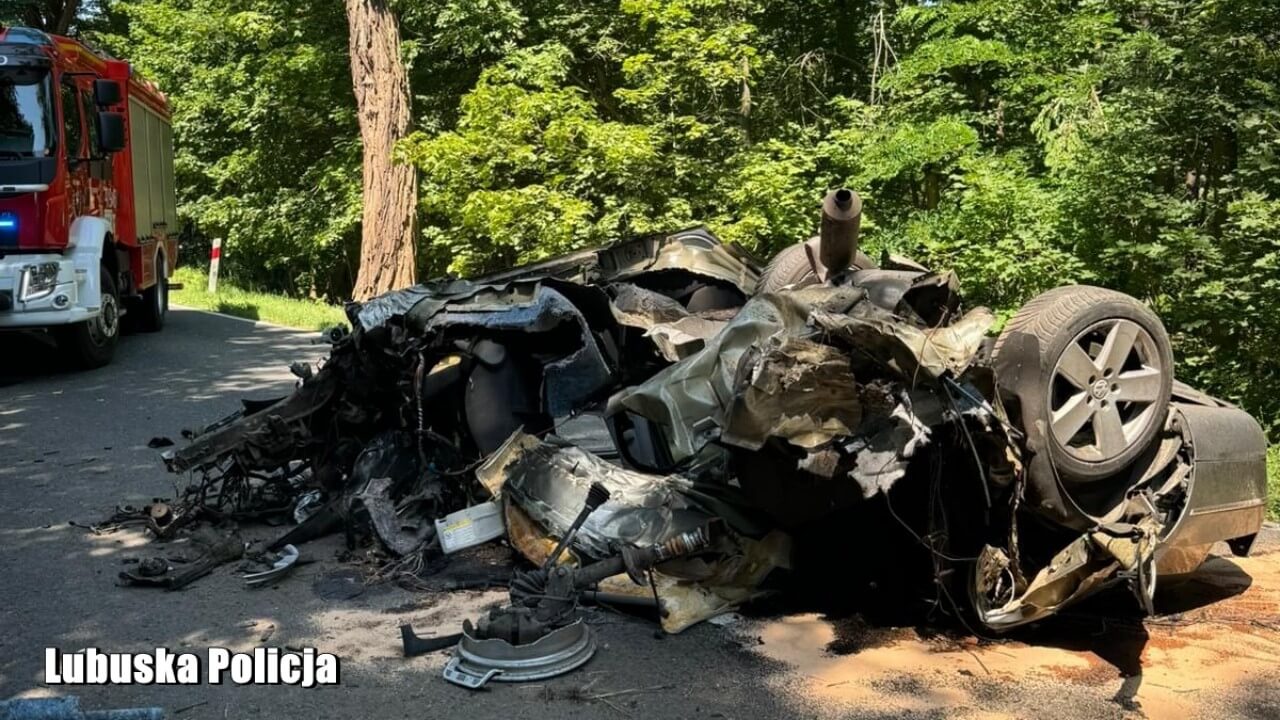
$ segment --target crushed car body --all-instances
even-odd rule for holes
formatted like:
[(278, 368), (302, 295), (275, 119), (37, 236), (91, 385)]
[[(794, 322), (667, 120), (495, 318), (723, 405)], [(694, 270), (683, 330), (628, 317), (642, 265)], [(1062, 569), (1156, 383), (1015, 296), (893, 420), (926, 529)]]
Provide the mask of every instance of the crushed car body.
[[(316, 372), (301, 368), (296, 392), (273, 403), (257, 403), (192, 435), (191, 444), (165, 454), (171, 471), (190, 474), (192, 483), (151, 530), (162, 539), (198, 521), (280, 515), (298, 523), (275, 542), (275, 550), (343, 529), (350, 543), (375, 546), (395, 573), (428, 573), (455, 550), (502, 536), (529, 564), (510, 581), (512, 604), (464, 628), (450, 680), (474, 688), (492, 679), (535, 679), (579, 666), (597, 647), (576, 611), (593, 597), (654, 607), (663, 629), (674, 633), (766, 592), (786, 590), (788, 574), (803, 564), (813, 526), (835, 519), (877, 537), (885, 581), (917, 566), (936, 610), (999, 632), (1040, 620), (1106, 587), (1122, 586), (1150, 613), (1158, 579), (1192, 573), (1219, 540), (1246, 555), (1264, 517), (1266, 439), (1248, 413), (1176, 382), (1170, 341), (1158, 318), (1138, 300), (1101, 288), (1069, 285), (1032, 299), (1000, 329), (991, 310), (965, 304), (957, 276), (886, 255), (875, 263), (857, 248), (859, 198), (843, 189), (825, 199), (819, 236), (787, 249), (766, 267), (702, 229), (641, 238), (471, 280), (436, 280), (347, 307), (352, 332), (333, 334), (330, 356)], [(824, 552), (854, 572), (874, 564), (864, 551), (827, 544)], [(593, 419), (588, 440), (571, 441), (573, 425)]]

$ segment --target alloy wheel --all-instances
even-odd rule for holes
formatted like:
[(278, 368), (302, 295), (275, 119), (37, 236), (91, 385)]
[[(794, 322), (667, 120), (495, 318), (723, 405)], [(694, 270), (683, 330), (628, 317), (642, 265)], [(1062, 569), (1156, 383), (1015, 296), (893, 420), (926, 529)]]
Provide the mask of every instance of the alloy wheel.
[(1157, 415), (1156, 401), (1160, 396), (1165, 371), (1155, 341), (1139, 324), (1127, 319), (1107, 319), (1091, 325), (1067, 344), (1055, 364), (1049, 390), (1050, 425), (1053, 437), (1064, 451), (1084, 462), (1102, 462), (1121, 455), (1140, 437)]

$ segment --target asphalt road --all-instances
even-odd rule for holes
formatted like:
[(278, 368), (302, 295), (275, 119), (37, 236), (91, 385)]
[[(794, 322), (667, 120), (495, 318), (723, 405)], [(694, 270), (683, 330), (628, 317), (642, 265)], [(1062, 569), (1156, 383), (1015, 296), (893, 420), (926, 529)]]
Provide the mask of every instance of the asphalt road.
[[(758, 614), (725, 627), (703, 624), (674, 637), (655, 637), (651, 624), (633, 618), (593, 612), (602, 647), (585, 669), (531, 686), (497, 685), (476, 694), (447, 684), (439, 677), (444, 655), (401, 658), (398, 624), (411, 621), (421, 635), (444, 634), (504, 596), (495, 592), (412, 592), (381, 584), (342, 600), (329, 591), (343, 571), (336, 537), (303, 546), (308, 564), (272, 589), (246, 590), (230, 565), (177, 593), (118, 587), (115, 579), (125, 562), (172, 552), (130, 529), (98, 536), (75, 525), (102, 521), (118, 503), (139, 505), (174, 493), (174, 481), (147, 443), (154, 436), (171, 437), (233, 411), (241, 397), (267, 398), (290, 390), (289, 363), (323, 358), (325, 347), (311, 344), (312, 335), (187, 310), (175, 310), (164, 333), (126, 337), (113, 366), (84, 374), (65, 370), (42, 344), (0, 335), (0, 698), (77, 694), (86, 709), (157, 705), (179, 718), (607, 717), (611, 718), (966, 717), (1280, 717), (1280, 552), (1241, 561), (1214, 559), (1199, 584), (1210, 593), (1172, 599), (1178, 613), (1133, 634), (1107, 621), (997, 642), (910, 628), (866, 628), (855, 618)], [(198, 685), (50, 686), (44, 683), (44, 653), (49, 647), (71, 650), (92, 647), (105, 652), (150, 652), (159, 647), (204, 655), (209, 648), (312, 647), (341, 657), (341, 685), (333, 687)], [(1121, 684), (1120, 666), (1137, 662), (1146, 670), (1137, 708), (1112, 701)], [(278, 530), (243, 527), (246, 538), (268, 537)]]

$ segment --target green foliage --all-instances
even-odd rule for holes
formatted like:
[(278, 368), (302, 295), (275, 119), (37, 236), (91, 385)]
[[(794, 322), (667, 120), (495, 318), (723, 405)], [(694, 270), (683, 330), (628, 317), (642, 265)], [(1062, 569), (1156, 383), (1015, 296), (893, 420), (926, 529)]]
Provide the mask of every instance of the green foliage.
[(1280, 445), (1273, 445), (1268, 448), (1267, 457), (1268, 517), (1274, 521), (1280, 521)]
[(240, 288), (221, 279), (216, 293), (207, 293), (207, 273), (203, 270), (191, 267), (182, 267), (175, 272), (173, 281), (184, 284), (183, 289), (171, 291), (170, 302), (176, 306), (200, 309), (305, 330), (323, 330), (339, 324), (348, 324), (342, 307), (313, 300), (285, 297), (275, 293), (259, 292)]
[(181, 212), (204, 236), (224, 238), (224, 274), (248, 284), (269, 286), (300, 294), (316, 292), (345, 296), (354, 276), (351, 242), (357, 242), (360, 207), (359, 143), (346, 52), (346, 24), (340, 3), (301, 4), (280, 0), (114, 0), (107, 2), (93, 39), (133, 64), (168, 93), (173, 109)]
[[(699, 223), (766, 256), (815, 232), (819, 199), (828, 188), (848, 184), (864, 195), (864, 241), (871, 253), (887, 249), (960, 274), (969, 297), (1007, 314), (1038, 292), (1063, 283), (1086, 282), (1117, 288), (1154, 304), (1175, 338), (1181, 378), (1243, 404), (1280, 438), (1280, 358), (1269, 347), (1280, 334), (1280, 6), (1272, 2), (1163, 0), (978, 0), (909, 4), (763, 2), (756, 0), (396, 0), (410, 66), (416, 130), (400, 151), (421, 175), (420, 261), (426, 274), (482, 272), (637, 233)], [(226, 236), (232, 272), (264, 286), (340, 295), (358, 219), (359, 161), (340, 3), (301, 5), (275, 0), (109, 0), (99, 36), (171, 91), (178, 123), (184, 211), (208, 232)]]

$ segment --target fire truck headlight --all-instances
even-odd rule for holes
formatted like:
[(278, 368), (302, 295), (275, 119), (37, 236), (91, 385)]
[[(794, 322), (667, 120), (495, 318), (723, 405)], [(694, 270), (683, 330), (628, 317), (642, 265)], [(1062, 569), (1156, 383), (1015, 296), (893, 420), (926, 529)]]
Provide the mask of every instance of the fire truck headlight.
[(19, 286), (18, 301), (23, 302), (37, 300), (49, 295), (56, 289), (59, 266), (57, 262), (52, 262), (25, 266), (22, 271)]

